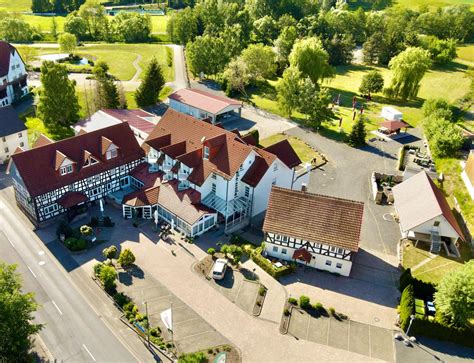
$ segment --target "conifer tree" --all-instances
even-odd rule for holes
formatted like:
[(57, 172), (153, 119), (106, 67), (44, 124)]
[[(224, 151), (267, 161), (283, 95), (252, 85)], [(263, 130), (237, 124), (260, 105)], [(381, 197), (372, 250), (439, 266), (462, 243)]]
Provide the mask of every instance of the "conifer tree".
[(143, 107), (150, 106), (156, 104), (159, 98), (160, 93), (165, 83), (161, 67), (157, 61), (154, 57), (149, 64), (146, 70), (144, 78), (135, 93), (135, 98), (136, 102), (139, 107)]
[(365, 120), (363, 116), (359, 116), (356, 122), (353, 126), (351, 131), (348, 137), (348, 142), (351, 146), (356, 147), (360, 147), (366, 144), (365, 140), (367, 133), (365, 126)]

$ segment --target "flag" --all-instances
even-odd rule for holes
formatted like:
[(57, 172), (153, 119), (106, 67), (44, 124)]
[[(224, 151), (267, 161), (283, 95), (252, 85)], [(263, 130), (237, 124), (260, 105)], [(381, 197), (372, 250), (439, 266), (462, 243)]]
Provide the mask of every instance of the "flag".
[(169, 309), (162, 311), (160, 315), (163, 323), (168, 330), (173, 331), (172, 322), (172, 311), (170, 307)]

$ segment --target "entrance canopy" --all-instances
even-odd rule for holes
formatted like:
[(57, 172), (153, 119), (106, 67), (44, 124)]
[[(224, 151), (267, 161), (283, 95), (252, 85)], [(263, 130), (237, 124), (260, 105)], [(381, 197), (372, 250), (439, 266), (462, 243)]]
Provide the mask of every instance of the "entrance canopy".
[(302, 248), (295, 250), (295, 251), (292, 258), (295, 260), (297, 260), (296, 259), (305, 261), (306, 263), (310, 263), (311, 261), (312, 256), (310, 252), (303, 248)]
[(84, 194), (80, 192), (67, 192), (61, 197), (57, 200), (57, 204), (61, 205), (62, 207), (67, 209), (77, 205), (84, 202), (88, 201), (88, 197)]
[(383, 128), (385, 128), (391, 132), (394, 132), (402, 128), (407, 128), (409, 125), (406, 123), (402, 121), (397, 120), (394, 120), (390, 121), (386, 121), (381, 123), (380, 126)]

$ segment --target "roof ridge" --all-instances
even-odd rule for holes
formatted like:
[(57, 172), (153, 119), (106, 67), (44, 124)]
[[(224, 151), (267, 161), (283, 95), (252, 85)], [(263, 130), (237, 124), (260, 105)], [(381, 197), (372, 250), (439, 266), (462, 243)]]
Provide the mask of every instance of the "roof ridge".
[(285, 188), (277, 186), (273, 186), (272, 189), (280, 190), (285, 192), (290, 193), (297, 195), (303, 195), (315, 197), (319, 197), (325, 199), (329, 199), (343, 201), (358, 204), (364, 205), (365, 203), (361, 201), (354, 200), (345, 198), (326, 195), (305, 191), (290, 189)]

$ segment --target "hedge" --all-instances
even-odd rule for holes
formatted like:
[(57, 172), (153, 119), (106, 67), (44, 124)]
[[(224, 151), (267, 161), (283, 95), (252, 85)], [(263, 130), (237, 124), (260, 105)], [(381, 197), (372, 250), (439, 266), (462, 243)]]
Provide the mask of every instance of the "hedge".
[(399, 281), (399, 290), (402, 291), (409, 285), (413, 285), (414, 291), (414, 295), (418, 298), (425, 300), (432, 300), (433, 296), (436, 291), (436, 285), (414, 278), (411, 274), (411, 269), (406, 269), (401, 275)]
[(407, 330), (410, 320), (411, 315), (415, 314), (414, 288), (413, 285), (408, 285), (403, 291), (401, 296), (399, 308), (400, 320), (400, 327), (405, 331)]
[(455, 343), (474, 348), (474, 334), (473, 330), (456, 328), (457, 327), (446, 326), (436, 321), (430, 321), (427, 319), (420, 319), (416, 318), (413, 323), (410, 331), (410, 335), (421, 335), (430, 338), (454, 342)]
[(277, 269), (274, 267), (272, 263), (261, 255), (262, 251), (262, 247), (259, 247), (253, 251), (250, 256), (252, 260), (266, 272), (276, 279), (289, 274), (294, 270), (291, 266), (284, 266)]

